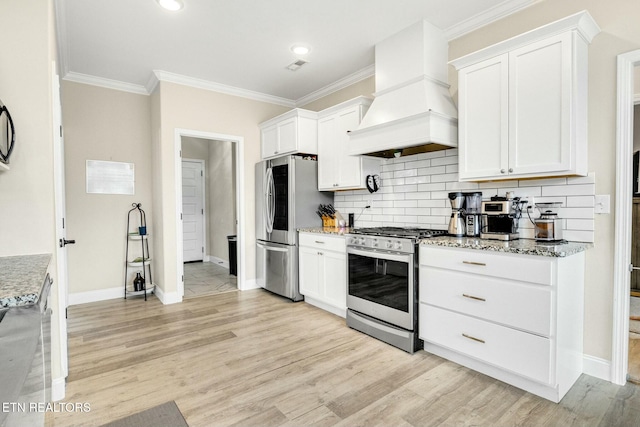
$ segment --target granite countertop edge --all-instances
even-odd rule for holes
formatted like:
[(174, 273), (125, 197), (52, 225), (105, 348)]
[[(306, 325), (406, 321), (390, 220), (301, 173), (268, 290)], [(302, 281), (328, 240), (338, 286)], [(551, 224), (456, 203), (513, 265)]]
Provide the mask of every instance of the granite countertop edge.
[(28, 255), (0, 257), (0, 308), (4, 308), (26, 306), (38, 303), (42, 289), (42, 286), (46, 277), (47, 271), (52, 254), (48, 253), (46, 254)]
[(593, 247), (593, 243), (577, 242), (569, 242), (562, 244), (548, 244), (537, 242), (533, 239), (520, 239), (508, 242), (493, 240), (474, 238), (443, 236), (435, 237), (421, 240), (421, 246), (435, 246), (479, 250), (497, 252), (529, 255), (551, 257), (567, 257), (587, 250)]
[(299, 232), (310, 233), (321, 234), (340, 235), (344, 235), (348, 234), (352, 230), (348, 227), (340, 228), (329, 227), (331, 228), (323, 227), (310, 227), (308, 228), (301, 228), (296, 230)]

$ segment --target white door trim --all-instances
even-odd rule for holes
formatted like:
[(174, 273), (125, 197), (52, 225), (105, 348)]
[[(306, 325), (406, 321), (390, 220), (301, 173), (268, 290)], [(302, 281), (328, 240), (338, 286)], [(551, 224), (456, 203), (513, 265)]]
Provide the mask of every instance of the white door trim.
[(613, 315), (611, 381), (616, 384), (625, 385), (628, 367), (629, 305), (630, 285), (631, 243), (632, 180), (633, 123), (634, 87), (634, 66), (640, 66), (640, 49), (617, 56), (617, 125), (616, 148), (616, 179), (615, 226), (614, 275)]
[[(207, 222), (206, 220), (208, 212), (207, 213), (206, 199), (206, 179), (205, 179), (207, 171), (206, 170), (206, 162), (201, 159), (196, 159), (186, 158), (182, 157), (181, 162), (186, 162), (197, 163), (201, 165), (203, 173), (201, 177), (202, 189), (201, 195), (203, 204), (202, 208), (203, 210), (202, 218), (203, 222), (202, 233), (203, 244), (204, 250), (202, 254), (202, 259), (204, 263), (207, 252), (208, 254), (207, 237)], [(181, 166), (182, 169), (182, 163)], [(182, 204), (182, 198), (181, 201)]]
[(176, 128), (174, 132), (174, 166), (176, 194), (176, 216), (178, 223), (176, 227), (177, 259), (177, 272), (178, 294), (181, 302), (184, 296), (184, 283), (182, 278), (184, 274), (182, 234), (182, 226), (180, 218), (182, 202), (182, 173), (181, 168), (182, 162), (181, 153), (182, 137), (193, 137), (212, 140), (232, 142), (235, 149), (236, 157), (236, 208), (238, 215), (237, 233), (238, 237), (238, 271), (237, 282), (239, 290), (246, 290), (252, 287), (246, 280), (246, 246), (245, 242), (246, 234), (245, 206), (244, 197), (245, 193), (244, 170), (244, 137), (185, 129)]

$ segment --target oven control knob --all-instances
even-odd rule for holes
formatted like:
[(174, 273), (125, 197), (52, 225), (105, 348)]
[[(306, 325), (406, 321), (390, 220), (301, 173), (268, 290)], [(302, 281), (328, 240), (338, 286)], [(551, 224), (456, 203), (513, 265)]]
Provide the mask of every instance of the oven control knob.
[(373, 239), (372, 241), (372, 245), (370, 246), (374, 247), (378, 247), (378, 241), (377, 239)]
[(402, 243), (400, 242), (396, 242), (395, 245), (395, 249), (402, 249)]
[(361, 245), (364, 245), (366, 241), (366, 239), (365, 238), (361, 238), (359, 241), (360, 246)]
[(349, 240), (349, 244), (355, 244), (356, 242), (356, 238), (352, 237)]
[(388, 249), (392, 248), (392, 242), (388, 241), (387, 241), (385, 245)]

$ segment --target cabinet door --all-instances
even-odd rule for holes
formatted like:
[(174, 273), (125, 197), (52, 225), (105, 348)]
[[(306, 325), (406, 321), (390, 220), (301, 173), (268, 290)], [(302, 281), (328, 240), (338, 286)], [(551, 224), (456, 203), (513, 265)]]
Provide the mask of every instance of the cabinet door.
[(279, 155), (296, 152), (298, 144), (297, 145), (298, 139), (297, 118), (294, 117), (283, 121), (278, 124), (278, 138), (279, 146), (278, 153)]
[(261, 133), (261, 155), (262, 159), (273, 157), (278, 154), (278, 129), (276, 124), (271, 126), (263, 129)]
[(347, 149), (349, 142), (347, 131), (356, 129), (361, 122), (360, 105), (353, 108), (339, 113), (336, 115), (335, 138), (335, 146), (336, 152), (338, 177), (337, 186), (338, 189), (349, 188), (362, 188), (364, 180), (362, 176), (362, 158), (359, 156), (351, 156), (347, 154)]
[(459, 179), (464, 180), (505, 176), (508, 172), (508, 126), (509, 120), (508, 99), (508, 55), (504, 54), (467, 67), (459, 71)]
[(347, 268), (346, 253), (342, 252), (324, 251), (321, 257), (323, 262), (324, 294), (324, 298), (326, 302), (340, 309), (346, 309), (346, 293), (347, 275), (346, 270)]
[(317, 249), (306, 247), (299, 247), (299, 290), (302, 295), (318, 298), (322, 298), (322, 292), (320, 287), (321, 281), (319, 263), (321, 262), (319, 252)]
[(336, 184), (338, 180), (337, 173), (337, 164), (336, 155), (338, 147), (336, 143), (336, 116), (333, 115), (322, 119), (318, 122), (318, 189), (322, 191), (331, 191), (336, 189)]
[(572, 73), (571, 58), (571, 33), (565, 33), (515, 50), (509, 53), (509, 121), (509, 164), (512, 174), (548, 173), (566, 171), (571, 168), (570, 113), (571, 77)]

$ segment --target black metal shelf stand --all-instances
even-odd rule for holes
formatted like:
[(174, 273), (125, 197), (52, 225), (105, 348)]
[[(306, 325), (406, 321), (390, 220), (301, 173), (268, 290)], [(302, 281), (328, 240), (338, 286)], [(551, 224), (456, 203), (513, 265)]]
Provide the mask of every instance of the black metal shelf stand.
[[(154, 287), (152, 279), (151, 267), (151, 263), (147, 230), (146, 225), (146, 215), (144, 211), (141, 207), (141, 203), (133, 203), (127, 215), (126, 242), (125, 264), (124, 285), (124, 298), (127, 299), (127, 296), (135, 296), (144, 295), (145, 302), (147, 299), (147, 294), (154, 291)], [(144, 280), (142, 290), (138, 291), (127, 291), (127, 280), (130, 267), (134, 269), (142, 268), (142, 276)], [(141, 242), (141, 262), (135, 261), (129, 261), (129, 241), (139, 239)], [(130, 228), (132, 224), (132, 213), (134, 218), (139, 217), (139, 226), (136, 232), (131, 232)], [(149, 281), (147, 283), (147, 268)]]

